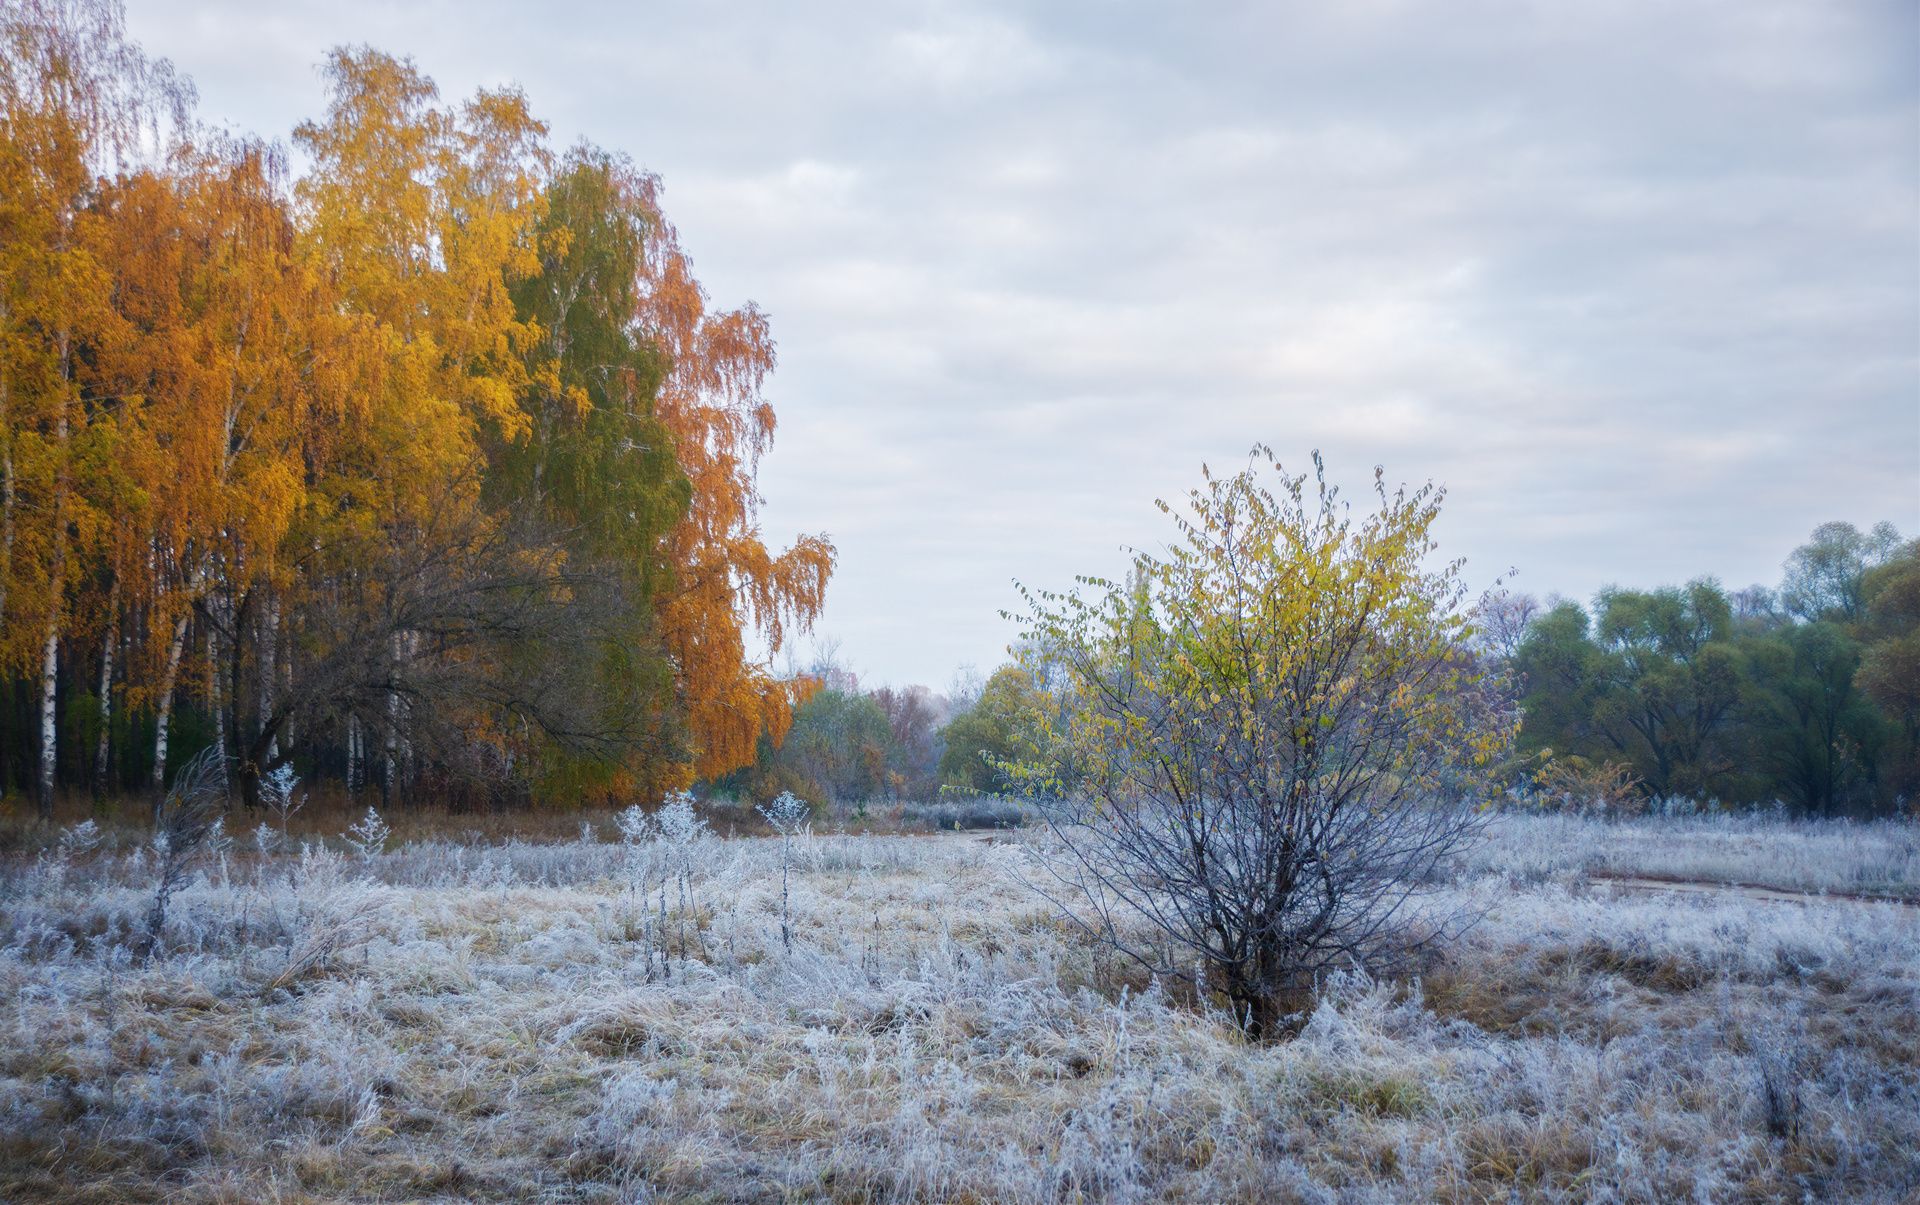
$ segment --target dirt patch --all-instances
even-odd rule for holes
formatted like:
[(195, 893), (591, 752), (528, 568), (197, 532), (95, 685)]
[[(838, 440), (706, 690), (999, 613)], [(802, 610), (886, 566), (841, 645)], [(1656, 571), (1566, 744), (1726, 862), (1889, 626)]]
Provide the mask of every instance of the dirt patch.
[(1920, 898), (1826, 891), (1816, 892), (1758, 884), (1703, 881), (1653, 875), (1629, 875), (1605, 871), (1590, 871), (1588, 880), (1634, 890), (1649, 890), (1708, 895), (1735, 895), (1744, 898), (1785, 902), (1830, 902), (1891, 904), (1920, 909)]

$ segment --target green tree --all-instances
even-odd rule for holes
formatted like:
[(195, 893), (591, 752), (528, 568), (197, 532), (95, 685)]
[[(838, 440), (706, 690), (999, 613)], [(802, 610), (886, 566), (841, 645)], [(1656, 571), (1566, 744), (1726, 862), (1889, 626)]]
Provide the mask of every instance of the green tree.
[(522, 421), (496, 430), (490, 449), (488, 502), (543, 527), (577, 566), (597, 568), (610, 577), (619, 596), (606, 637), (581, 686), (601, 699), (605, 725), (623, 735), (626, 755), (610, 760), (546, 759), (550, 786), (627, 788), (644, 781), (650, 768), (685, 759), (685, 740), (674, 705), (673, 669), (654, 629), (655, 602), (673, 583), (662, 540), (685, 513), (691, 490), (674, 457), (672, 440), (655, 415), (654, 402), (667, 366), (664, 356), (638, 334), (634, 323), (648, 222), (653, 218), (627, 164), (595, 148), (572, 151), (546, 190), (543, 215), (535, 230), (539, 270), (513, 284), (512, 294), (519, 320), (537, 335), (528, 353), (527, 385), (521, 397)]
[(1593, 723), (1595, 701), (1602, 688), (1601, 651), (1591, 637), (1591, 618), (1580, 604), (1563, 599), (1529, 624), (1513, 658), (1516, 672), (1523, 685), (1522, 704), (1524, 719), (1518, 743), (1523, 752), (1602, 757), (1611, 750)]
[(1747, 650), (1748, 674), (1754, 686), (1754, 705), (1748, 720), (1755, 762), (1765, 776), (1760, 792), (1778, 795), (1810, 814), (1830, 816), (1871, 789), (1871, 772), (1884, 735), (1884, 722), (1854, 683), (1861, 656), (1860, 646), (1840, 623), (1820, 620), (1789, 626), (1774, 635), (1753, 641)]
[(1030, 761), (1039, 753), (1038, 733), (1042, 723), (1043, 703), (1031, 672), (1021, 666), (1003, 666), (992, 674), (974, 705), (954, 716), (942, 731), (945, 747), (938, 762), (941, 785), (985, 794), (1006, 791), (1011, 784), (1004, 768), (1010, 764)]
[(1739, 656), (1730, 639), (1732, 616), (1728, 600), (1715, 582), (1700, 579), (1683, 588), (1636, 591), (1609, 589), (1597, 596), (1592, 621), (1574, 604), (1561, 604), (1535, 623), (1516, 658), (1527, 685), (1524, 700), (1526, 746), (1601, 760), (1625, 761), (1653, 796), (1712, 795), (1724, 789), (1734, 768), (1724, 742), (1740, 701), (1742, 681)]
[(795, 710), (793, 725), (778, 750), (778, 762), (793, 769), (819, 798), (837, 802), (876, 799), (890, 795), (889, 771), (899, 755), (893, 729), (880, 705), (867, 693), (826, 688), (816, 692)]
[(1809, 542), (1794, 551), (1785, 563), (1785, 575), (1780, 593), (1781, 602), (1790, 613), (1802, 619), (1832, 618), (1854, 623), (1863, 616), (1865, 578), (1871, 569), (1884, 562), (1901, 546), (1898, 533), (1891, 524), (1882, 522), (1864, 534), (1848, 522), (1834, 521), (1816, 527)]
[(1893, 802), (1903, 802), (1910, 811), (1920, 799), (1920, 541), (1909, 542), (1864, 577), (1862, 589), (1866, 614), (1861, 628), (1864, 644), (1857, 680), (1860, 690), (1878, 707), (1890, 731), (1878, 777)]

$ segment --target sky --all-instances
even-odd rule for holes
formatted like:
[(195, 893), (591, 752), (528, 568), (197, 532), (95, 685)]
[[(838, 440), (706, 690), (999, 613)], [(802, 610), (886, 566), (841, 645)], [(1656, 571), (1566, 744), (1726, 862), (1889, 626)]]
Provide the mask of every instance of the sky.
[(1162, 548), (1173, 532), (1153, 503), (1243, 464), (1256, 441), (1303, 469), (1315, 449), (1352, 495), (1383, 465), (1390, 484), (1438, 481), (1449, 493), (1436, 534), (1472, 580), (1585, 599), (1603, 585), (1653, 586), (1711, 573), (1731, 587), (1778, 581), (1782, 559), (1821, 521), (1920, 523), (1920, 5), (1829, 0), (1191, 4), (759, 3), (707, 4), (128, 0), (131, 32), (197, 82), (203, 120), (280, 138), (325, 104), (316, 64), (331, 45), (360, 42), (414, 58), (450, 98), (518, 82), (563, 147), (583, 138), (626, 152), (665, 181), (665, 208), (718, 308), (754, 301), (770, 314), (781, 360), (768, 391), (781, 425), (760, 477), (769, 540), (825, 531), (840, 554), (817, 635), (866, 683), (947, 685), (964, 665), (990, 671), (1015, 635), (1016, 581), (1044, 589), (1124, 567), (1128, 548)]

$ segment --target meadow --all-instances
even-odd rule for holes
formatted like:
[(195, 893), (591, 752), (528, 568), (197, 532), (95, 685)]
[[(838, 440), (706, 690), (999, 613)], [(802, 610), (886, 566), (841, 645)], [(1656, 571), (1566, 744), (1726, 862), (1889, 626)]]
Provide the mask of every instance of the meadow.
[[(1067, 1202), (1901, 1201), (1920, 1191), (1920, 906), (1920, 830), (1908, 822), (1810, 824), (1723, 817), (1608, 820), (1501, 814), (1480, 843), (1429, 884), (1420, 907), (1476, 923), (1389, 978), (1354, 969), (1321, 981), (1283, 1041), (1249, 1043), (1221, 1009), (1140, 973), (1088, 941), (1030, 889), (1035, 832), (855, 835), (827, 817), (799, 839), (716, 835), (695, 823), (622, 825), (598, 813), (567, 838), (414, 832), (368, 844), (263, 830), (208, 853), (171, 903), (158, 944), (145, 940), (157, 858), (132, 829), (78, 829), (17, 843), (0, 864), (0, 1198), (9, 1201)], [(790, 862), (791, 942), (782, 939), (782, 868)], [(1662, 878), (1748, 886), (1663, 891)]]

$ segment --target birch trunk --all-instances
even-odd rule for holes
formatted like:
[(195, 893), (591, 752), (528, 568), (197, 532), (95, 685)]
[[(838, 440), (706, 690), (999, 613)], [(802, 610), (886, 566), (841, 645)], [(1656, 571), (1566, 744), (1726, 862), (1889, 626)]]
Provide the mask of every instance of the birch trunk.
[(157, 702), (155, 749), (152, 781), (157, 818), (160, 799), (164, 796), (171, 712), (189, 626), (189, 614), (184, 614), (176, 621), (170, 641)]
[[(257, 724), (263, 730), (270, 724), (274, 710), (278, 682), (276, 661), (280, 615), (280, 604), (278, 596), (269, 591), (266, 606), (261, 609), (258, 651), (258, 691)], [(270, 742), (265, 752), (268, 760), (277, 757), (279, 743), (277, 733)]]
[(206, 637), (206, 652), (208, 667), (208, 696), (210, 709), (213, 717), (223, 779), (231, 789), (227, 769), (231, 763), (231, 747), (226, 719), (226, 711), (218, 655), (218, 637), (211, 624)]
[(98, 697), (100, 705), (100, 726), (95, 753), (95, 774), (94, 791), (97, 798), (104, 795), (108, 785), (111, 757), (112, 695), (113, 676), (119, 629), (119, 602), (122, 582), (116, 573), (109, 590), (107, 624), (103, 637)]
[(59, 610), (55, 604), (47, 629), (43, 649), (41, 673), (42, 682), (40, 710), (41, 736), (37, 798), (39, 816), (44, 820), (51, 820), (53, 813), (53, 798), (57, 757), (57, 693)]
[(351, 796), (357, 797), (361, 789), (361, 747), (360, 724), (357, 715), (349, 715), (347, 722), (347, 765), (346, 770), (347, 788)]
[(46, 624), (42, 646), (40, 719), (41, 723), (37, 802), (41, 819), (51, 820), (53, 812), (53, 796), (57, 763), (57, 702), (58, 646), (62, 627), (64, 582), (67, 554), (65, 507), (69, 485), (67, 462), (69, 439), (69, 392), (71, 369), (69, 336), (63, 331), (59, 339), (62, 393), (57, 406), (55, 424), (55, 484), (51, 507), (51, 547)]
[(382, 805), (384, 810), (391, 810), (396, 792), (396, 778), (398, 759), (398, 734), (401, 704), (398, 689), (399, 668), (401, 657), (401, 637), (396, 633), (388, 643), (392, 660), (387, 695), (387, 720), (384, 744), (384, 770), (382, 786)]

